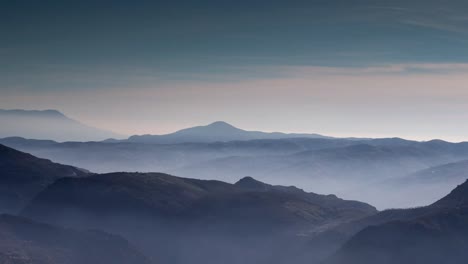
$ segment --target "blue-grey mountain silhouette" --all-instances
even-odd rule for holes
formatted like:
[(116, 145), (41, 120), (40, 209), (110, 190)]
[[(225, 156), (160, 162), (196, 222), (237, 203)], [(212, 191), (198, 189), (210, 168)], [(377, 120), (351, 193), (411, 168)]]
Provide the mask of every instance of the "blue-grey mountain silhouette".
[(68, 117), (56, 110), (46, 110), (42, 111), (32, 110), (4, 110), (0, 109), (0, 137), (10, 137), (15, 136), (33, 139), (40, 139), (62, 141), (98, 141), (110, 138), (121, 138), (122, 136), (115, 133), (92, 127), (81, 123)]

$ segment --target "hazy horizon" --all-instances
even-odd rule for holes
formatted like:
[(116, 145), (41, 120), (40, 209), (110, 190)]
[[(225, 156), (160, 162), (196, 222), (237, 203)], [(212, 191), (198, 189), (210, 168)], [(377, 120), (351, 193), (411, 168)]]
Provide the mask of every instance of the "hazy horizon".
[(93, 126), (125, 134), (166, 134), (179, 129), (222, 120), (248, 130), (314, 133), (340, 137), (398, 137), (420, 140), (437, 138), (450, 141), (468, 141), (468, 125), (463, 122), (468, 116), (468, 68), (466, 3), (458, 0), (447, 1), (442, 6), (436, 1), (375, 1), (365, 0), (352, 3), (340, 1), (270, 1), (266, 4), (260, 0), (235, 2), (203, 0), (196, 3), (153, 1), (118, 2), (110, 5), (105, 1), (56, 2), (52, 0), (26, 4), (21, 1), (2, 3), (0, 22), (3, 39), (0, 45), (0, 108), (59, 109), (71, 117)]
[[(118, 136), (110, 138), (123, 139), (135, 135), (167, 135), (184, 129), (201, 126), (206, 126), (216, 122), (224, 122), (237, 128), (247, 131), (256, 131), (270, 133), (274, 133), (276, 132), (290, 134), (317, 134), (323, 136), (342, 138), (371, 138), (375, 139), (384, 138), (399, 138), (407, 140), (422, 141), (441, 140), (455, 143), (468, 141), (463, 139), (459, 140), (453, 140), (442, 138), (430, 138), (432, 137), (424, 138), (415, 138), (405, 137), (393, 134), (382, 134), (378, 135), (374, 134), (346, 134), (345, 132), (334, 134), (327, 134), (314, 131), (304, 131), (282, 130), (262, 130), (254, 127), (250, 128), (246, 128), (225, 120), (213, 120), (198, 124), (189, 122), (186, 126), (175, 127), (171, 129), (163, 130), (139, 131), (136, 133), (126, 133), (114, 130), (110, 128), (97, 125), (92, 125), (85, 121), (73, 117), (63, 112), (59, 109), (45, 109), (0, 109), (1, 110), (12, 111), (18, 110), (23, 111), (46, 111), (50, 110), (57, 111), (63, 114), (67, 117), (84, 125), (89, 127), (103, 130), (112, 133), (114, 133)], [(46, 138), (36, 138), (39, 139), (48, 139)], [(132, 131), (131, 129), (126, 131)]]
[(468, 251), (468, 0), (115, 0), (13, 0), (0, 2), (0, 263), (95, 264), (441, 264), (466, 264)]

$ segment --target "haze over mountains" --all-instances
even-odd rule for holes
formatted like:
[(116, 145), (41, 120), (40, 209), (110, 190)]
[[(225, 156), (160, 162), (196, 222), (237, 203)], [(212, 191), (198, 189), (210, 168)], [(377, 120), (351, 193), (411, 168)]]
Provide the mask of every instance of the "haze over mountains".
[[(454, 143), (437, 140), (422, 142), (393, 138), (376, 139), (334, 138), (311, 134), (267, 133), (241, 130), (222, 121), (208, 125), (186, 129), (167, 135), (134, 136), (122, 140), (112, 139), (90, 142), (68, 142), (10, 137), (0, 139), (0, 212), (11, 215), (0, 215), (0, 262), (26, 264), (98, 263), (237, 264), (355, 264), (394, 263), (412, 264), (463, 263), (468, 256), (468, 225), (468, 181), (468, 142)], [(62, 120), (62, 125), (73, 127), (77, 123), (54, 111), (34, 112), (34, 120)], [(29, 119), (32, 113), (19, 111), (11, 116), (25, 115), (28, 119), (17, 118), (22, 122)], [(379, 212), (374, 206), (380, 209), (421, 207), (409, 209), (392, 209)]]
[[(11, 193), (22, 193), (26, 188), (38, 193), (23, 203), (19, 211), (21, 216), (0, 215), (0, 260), (6, 263), (45, 263), (49, 264), (70, 263), (174, 263), (281, 264), (285, 263), (344, 264), (401, 263), (408, 264), (445, 263), (462, 264), (468, 256), (467, 229), (468, 180), (444, 197), (428, 206), (412, 209), (396, 209), (379, 212), (369, 204), (341, 199), (334, 195), (322, 195), (306, 192), (294, 186), (271, 185), (247, 176), (232, 184), (219, 181), (182, 178), (160, 173), (132, 173), (124, 172), (95, 174), (68, 166), (53, 163), (0, 145), (0, 174), (2, 179), (0, 186)], [(23, 181), (20, 185), (10, 179), (46, 179), (38, 190), (37, 180)], [(447, 165), (453, 169), (459, 165)], [(85, 231), (90, 229), (102, 231)]]
[(468, 0), (235, 0), (49, 1), (17, 0), (0, 3), (0, 264), (468, 264), (468, 141), (468, 92)]

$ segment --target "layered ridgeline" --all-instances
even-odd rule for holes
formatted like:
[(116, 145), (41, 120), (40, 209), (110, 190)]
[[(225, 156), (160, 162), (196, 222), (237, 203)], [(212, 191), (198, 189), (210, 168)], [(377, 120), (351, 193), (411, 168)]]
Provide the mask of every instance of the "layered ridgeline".
[(22, 215), (44, 222), (77, 228), (98, 229), (124, 236), (143, 250), (144, 253), (164, 263), (216, 263), (309, 263), (322, 254), (319, 250), (309, 246), (309, 235), (320, 230), (377, 213), (375, 208), (365, 203), (342, 200), (333, 195), (320, 195), (306, 192), (294, 187), (272, 186), (247, 177), (234, 184), (230, 184), (218, 181), (207, 181), (183, 178), (157, 173), (110, 173), (78, 179), (66, 178), (58, 180), (37, 196), (23, 212)]
[(61, 113), (56, 110), (46, 110), (42, 111), (32, 110), (4, 110), (0, 109), (0, 137), (9, 137), (16, 136), (34, 139), (41, 139), (61, 141), (95, 141), (104, 140), (110, 138), (121, 138), (122, 136), (115, 133), (91, 127), (70, 118)]
[(0, 145), (0, 213), (14, 213), (21, 209), (37, 194), (58, 179), (64, 177), (70, 177), (77, 178), (86, 176), (89, 172), (73, 167), (54, 163), (49, 160), (37, 158), (29, 154), (24, 153), (2, 145)]
[(455, 188), (450, 194), (429, 206), (414, 209), (385, 211), (375, 215), (341, 227), (336, 230), (354, 233), (359, 230), (338, 252), (325, 263), (330, 264), (372, 264), (377, 263), (388, 264), (392, 263), (411, 264), (434, 264), (443, 263), (460, 264), (465, 263), (468, 258), (468, 181)]
[[(410, 141), (396, 138), (364, 140), (347, 139), (299, 138), (238, 141), (207, 143), (157, 144), (120, 142), (111, 144), (100, 142), (74, 142), (60, 143), (42, 140), (28, 140), (20, 138), (0, 139), (0, 143), (26, 152), (58, 162), (88, 169), (95, 172), (105, 173), (115, 171), (136, 171), (145, 172), (158, 171), (180, 176), (234, 182), (243, 175), (249, 175), (263, 181), (280, 185), (293, 185), (300, 186), (309, 191), (336, 194), (341, 197), (369, 202), (381, 209), (420, 206), (429, 204), (447, 193), (463, 181), (455, 171), (462, 171), (463, 161), (468, 159), (468, 143), (452, 143), (436, 140), (425, 142)], [(440, 169), (435, 167), (460, 162), (460, 166), (451, 165)]]
[(9, 215), (0, 215), (0, 263), (7, 264), (86, 264), (101, 264), (105, 263), (120, 264), (150, 264), (151, 262), (125, 240), (120, 237), (96, 231), (79, 231), (42, 224), (23, 218)]

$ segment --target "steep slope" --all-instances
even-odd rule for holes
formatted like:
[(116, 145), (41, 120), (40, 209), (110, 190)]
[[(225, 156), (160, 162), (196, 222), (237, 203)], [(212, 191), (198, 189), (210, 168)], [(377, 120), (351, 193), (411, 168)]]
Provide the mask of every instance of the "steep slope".
[(149, 260), (136, 250), (125, 240), (117, 236), (95, 231), (77, 231), (56, 227), (49, 225), (37, 223), (27, 219), (8, 215), (0, 215), (0, 263), (9, 264), (84, 264), (82, 263), (95, 264), (109, 263), (118, 264), (150, 264)]
[(168, 144), (194, 142), (202, 143), (213, 142), (218, 142), (237, 141), (261, 139), (301, 138), (328, 138), (317, 134), (289, 134), (277, 132), (270, 133), (255, 131), (246, 131), (235, 127), (225, 122), (218, 121), (205, 126), (199, 126), (180, 130), (170, 134), (162, 135), (145, 135), (137, 136), (139, 135), (132, 136), (126, 141), (130, 142), (149, 143)]
[(63, 177), (83, 177), (87, 175), (87, 172), (73, 167), (54, 163), (48, 160), (37, 158), (29, 154), (23, 153), (2, 145), (0, 145), (0, 212), (16, 212), (28, 203), (34, 196), (56, 180)]
[[(448, 195), (430, 206), (411, 210), (402, 210), (398, 217), (389, 218), (376, 225), (371, 225), (371, 221), (367, 220), (367, 227), (355, 235), (326, 263), (335, 264), (345, 264), (397, 263), (408, 264), (465, 263), (468, 256), (468, 181), (456, 188)], [(384, 212), (368, 218), (372, 219), (383, 218)]]
[(9, 137), (16, 136), (34, 139), (47, 139), (61, 141), (96, 141), (111, 138), (121, 138), (122, 136), (115, 133), (99, 129), (85, 125), (64, 115), (56, 110), (46, 110), (42, 111), (30, 110), (0, 110), (0, 125), (2, 128), (0, 131), (0, 137)]
[[(164, 174), (112, 173), (77, 179), (65, 178), (57, 181), (43, 192), (24, 210), (23, 215), (46, 222), (81, 228), (96, 228), (123, 235), (145, 250), (144, 252), (164, 261), (175, 263), (254, 263), (280, 263), (279, 259), (287, 255), (282, 248), (302, 245), (306, 241), (303, 236), (330, 223), (337, 224), (370, 215), (376, 212), (375, 208), (363, 203), (342, 200), (336, 197), (306, 193), (296, 188), (274, 186), (259, 190), (245, 187), (246, 178), (236, 185), (215, 181), (208, 181), (180, 178)], [(271, 251), (274, 247), (278, 249), (278, 259), (273, 261)], [(240, 256), (251, 260), (239, 261)]]

